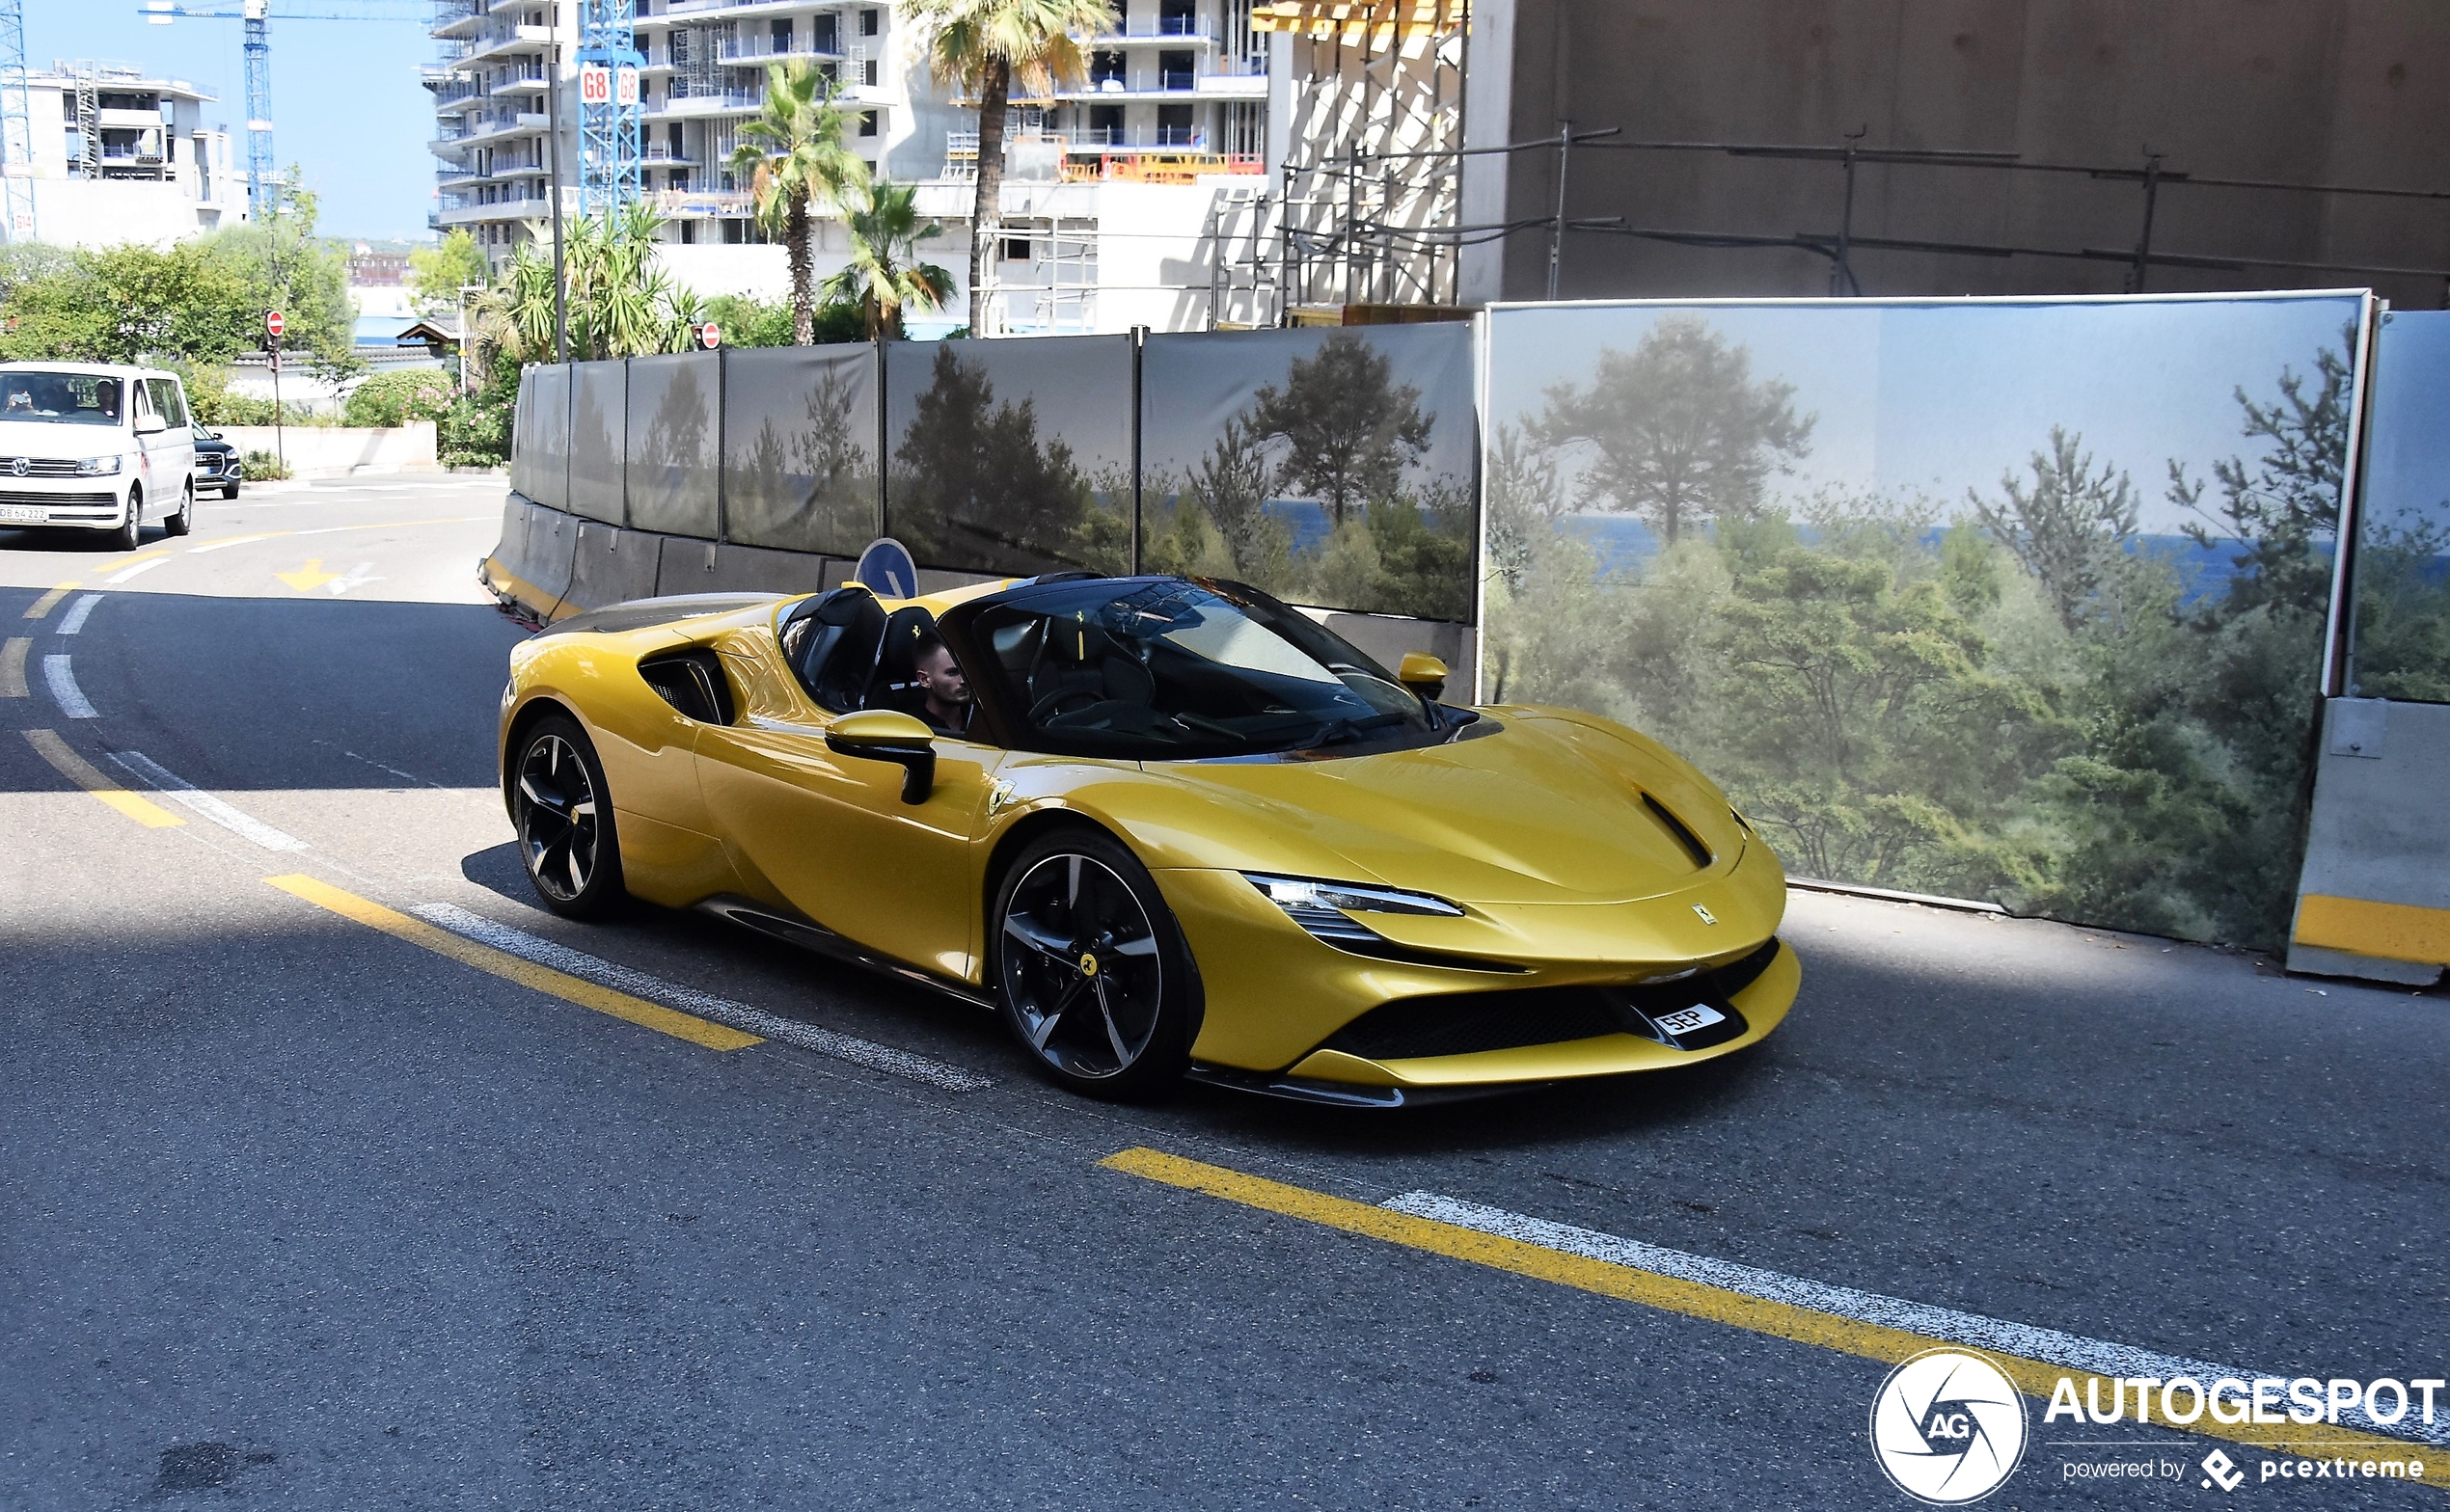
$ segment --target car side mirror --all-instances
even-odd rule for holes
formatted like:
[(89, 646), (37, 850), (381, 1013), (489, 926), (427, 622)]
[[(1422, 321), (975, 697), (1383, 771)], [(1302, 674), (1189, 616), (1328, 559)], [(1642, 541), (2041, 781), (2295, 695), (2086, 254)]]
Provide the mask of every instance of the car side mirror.
[(134, 426), (135, 433), (139, 435), (151, 435), (161, 433), (167, 429), (166, 422), (157, 417), (139, 418)]
[(834, 720), (826, 731), (827, 747), (838, 755), (899, 764), (906, 770), (901, 800), (912, 805), (923, 804), (931, 795), (935, 770), (934, 731), (911, 715), (889, 710), (868, 710), (846, 715)]
[(1406, 652), (1402, 659), (1398, 672), (1398, 681), (1426, 700), (1437, 700), (1442, 696), (1451, 669), (1439, 659), (1423, 652)]

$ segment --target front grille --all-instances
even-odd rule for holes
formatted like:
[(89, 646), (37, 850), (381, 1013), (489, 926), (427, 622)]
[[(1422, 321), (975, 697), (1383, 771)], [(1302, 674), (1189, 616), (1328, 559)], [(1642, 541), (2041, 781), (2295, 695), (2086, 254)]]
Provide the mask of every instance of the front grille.
[[(71, 459), (0, 456), (0, 475), (55, 478), (77, 476), (78, 461)], [(18, 463), (24, 463), (23, 472), (18, 471)]]
[(0, 488), (0, 505), (32, 505), (61, 507), (114, 508), (118, 502), (117, 495), (108, 492), (79, 493), (52, 490), (20, 490)]
[[(1776, 958), (1780, 946), (1775, 937), (1746, 957), (1717, 970), (1670, 984), (1528, 988), (1403, 998), (1381, 1004), (1342, 1028), (1320, 1047), (1376, 1060), (1447, 1056), (1554, 1043), (1620, 1033), (1634, 1034), (1687, 1050), (1705, 1048), (1741, 1036), (1748, 1027), (1730, 998), (1758, 979)], [(1681, 1037), (1661, 1035), (1652, 1019), (1700, 1003), (1723, 1013), (1724, 1021)]]

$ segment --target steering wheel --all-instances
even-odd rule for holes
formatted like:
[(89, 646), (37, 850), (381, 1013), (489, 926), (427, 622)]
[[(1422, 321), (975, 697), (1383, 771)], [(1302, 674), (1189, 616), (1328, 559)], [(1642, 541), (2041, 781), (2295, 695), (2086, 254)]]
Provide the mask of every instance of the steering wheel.
[(1082, 714), (1107, 700), (1079, 687), (1056, 689), (1039, 700), (1029, 711), (1028, 719), (1035, 724), (1043, 724), (1050, 718), (1072, 714)]

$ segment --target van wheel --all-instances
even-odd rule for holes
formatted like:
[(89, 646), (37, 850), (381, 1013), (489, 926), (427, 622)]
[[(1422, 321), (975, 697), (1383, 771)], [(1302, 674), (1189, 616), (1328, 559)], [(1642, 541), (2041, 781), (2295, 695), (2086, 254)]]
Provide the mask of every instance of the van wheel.
[(183, 491), (179, 509), (165, 522), (166, 534), (175, 537), (190, 534), (194, 521), (195, 503), (195, 492), (192, 482)]
[(126, 521), (110, 535), (112, 547), (119, 552), (134, 552), (142, 543), (142, 526), (143, 502), (141, 486), (131, 487), (128, 500)]

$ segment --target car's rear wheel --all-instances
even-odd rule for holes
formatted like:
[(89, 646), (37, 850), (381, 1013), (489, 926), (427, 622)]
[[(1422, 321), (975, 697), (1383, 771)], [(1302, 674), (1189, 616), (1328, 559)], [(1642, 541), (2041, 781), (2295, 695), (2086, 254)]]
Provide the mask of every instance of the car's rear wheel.
[(195, 492), (191, 482), (182, 493), (181, 501), (177, 511), (164, 522), (167, 534), (174, 537), (187, 535), (192, 528), (195, 505)]
[(1059, 830), (1030, 845), (1005, 873), (992, 918), (991, 976), (1006, 1024), (1048, 1076), (1075, 1091), (1116, 1098), (1148, 1095), (1175, 1082), (1187, 1067), (1201, 1014), (1200, 985), (1176, 922), (1145, 867), (1124, 846), (1102, 834), (1082, 828)]
[(585, 732), (573, 719), (558, 715), (539, 719), (522, 738), (513, 766), (514, 806), (520, 850), (530, 882), (549, 908), (564, 916), (585, 919), (603, 916), (624, 894), (612, 811), (601, 766)]
[(110, 533), (111, 545), (116, 551), (132, 552), (138, 549), (142, 540), (143, 499), (141, 487), (132, 487), (129, 494), (124, 524)]

